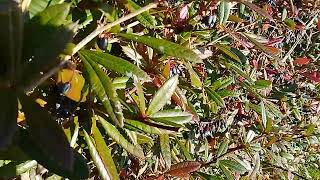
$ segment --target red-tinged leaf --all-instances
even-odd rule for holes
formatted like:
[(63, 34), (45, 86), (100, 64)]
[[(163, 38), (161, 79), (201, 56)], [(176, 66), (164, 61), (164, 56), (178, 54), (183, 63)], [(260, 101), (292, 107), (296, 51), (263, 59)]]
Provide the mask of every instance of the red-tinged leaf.
[(320, 32), (320, 17), (318, 20), (317, 27)]
[(305, 28), (305, 26), (303, 25), (297, 25), (296, 24), (295, 29), (300, 30), (304, 30)]
[(251, 9), (259, 14), (264, 17), (272, 21), (274, 21), (271, 15), (267, 12), (256, 5), (247, 1), (236, 0), (239, 1), (243, 4), (247, 6)]
[(197, 161), (186, 161), (184, 162), (178, 163), (174, 165), (172, 165), (170, 170), (166, 173), (168, 174), (175, 177), (182, 178), (188, 178), (190, 175), (190, 173), (194, 172), (200, 169), (201, 165), (201, 163)]
[(293, 64), (298, 65), (305, 65), (310, 63), (310, 59), (305, 57), (301, 58), (296, 58), (293, 62)]
[(284, 39), (284, 37), (275, 37), (277, 38), (272, 38), (268, 40), (270, 41), (266, 43), (263, 45), (269, 46), (273, 46), (277, 44), (282, 43), (282, 42)]
[(313, 72), (307, 72), (302, 74), (302, 75), (311, 80), (315, 82), (315, 83), (319, 83), (320, 81), (320, 72), (315, 72), (317, 71)]
[(276, 55), (278, 55), (281, 51), (281, 50), (275, 47), (269, 46), (264, 46), (269, 50), (271, 50), (269, 51)]

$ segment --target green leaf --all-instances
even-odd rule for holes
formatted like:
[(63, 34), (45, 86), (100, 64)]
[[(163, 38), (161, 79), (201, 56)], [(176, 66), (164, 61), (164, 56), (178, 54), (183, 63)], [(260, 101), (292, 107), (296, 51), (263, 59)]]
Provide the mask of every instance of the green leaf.
[(230, 140), (226, 139), (221, 143), (220, 142), (217, 152), (217, 157), (219, 157), (227, 152), (229, 145), (228, 147), (229, 141)]
[(163, 134), (159, 136), (160, 142), (160, 147), (162, 155), (163, 158), (166, 164), (166, 168), (169, 169), (170, 169), (171, 165), (171, 157), (170, 142), (169, 135), (167, 134)]
[(30, 0), (31, 2), (28, 8), (29, 12), (31, 18), (35, 15), (42, 11), (47, 7), (57, 4), (61, 1), (59, 0)]
[[(33, 159), (34, 159), (43, 166), (51, 172), (63, 177), (71, 179), (87, 179), (89, 176), (89, 170), (85, 160), (78, 152), (74, 150), (72, 160), (73, 158), (73, 167), (70, 169), (66, 169), (62, 167), (61, 166), (61, 162), (55, 160), (51, 155), (46, 152), (47, 150), (42, 149), (41, 146), (38, 141), (31, 138), (31, 135), (27, 130), (21, 129), (20, 130), (18, 142), (19, 147), (28, 155)], [(48, 141), (49, 143), (47, 144), (50, 144), (50, 140)]]
[(73, 167), (74, 162), (72, 149), (69, 144), (68, 140), (63, 130), (57, 123), (50, 115), (50, 114), (43, 109), (34, 101), (29, 97), (25, 95), (21, 95), (19, 98), (22, 105), (22, 109), (25, 113), (27, 123), (29, 127), (28, 129), (33, 140), (36, 141), (40, 148), (46, 156), (59, 163), (59, 165), (62, 169), (66, 169), (67, 171), (71, 171)]
[(265, 102), (261, 101), (260, 106), (261, 106), (261, 110), (262, 122), (264, 128), (266, 128), (267, 124), (267, 113), (265, 108), (264, 103)]
[(120, 127), (123, 127), (123, 120), (124, 120), (120, 103), (117, 97), (116, 93), (117, 92), (113, 89), (111, 81), (107, 75), (98, 67), (98, 65), (93, 62), (90, 63), (90, 60), (87, 60), (81, 56), (83, 55), (81, 53), (80, 56), (82, 58), (87, 74), (86, 78), (88, 79), (93, 90), (96, 94), (106, 110), (109, 116), (116, 125)]
[[(137, 16), (136, 17), (143, 26), (149, 28), (153, 28), (155, 27), (157, 22), (156, 21), (148, 12), (144, 12), (139, 15)], [(127, 6), (130, 11), (132, 11), (132, 12), (137, 10), (141, 8), (140, 6), (133, 1), (132, 0), (128, 0), (127, 3), (128, 3)]]
[(11, 142), (16, 131), (18, 126), (17, 125), (18, 105), (18, 103), (16, 95), (12, 89), (6, 88), (0, 88), (0, 98), (3, 102), (0, 106), (1, 109), (0, 114), (0, 150), (6, 149), (11, 143)]
[(143, 87), (140, 81), (136, 79), (133, 81), (135, 81), (135, 85), (137, 89), (138, 98), (138, 102), (137, 103), (141, 113), (142, 114), (144, 115), (146, 110), (145, 98), (144, 96)]
[(219, 163), (219, 166), (223, 172), (226, 176), (228, 180), (234, 180), (235, 179), (231, 171), (228, 169), (223, 165)]
[(219, 20), (219, 24), (222, 25), (220, 24), (225, 24), (227, 21), (229, 17), (231, 8), (231, 2), (225, 1), (226, 0), (221, 0), (218, 8)]
[(287, 18), (284, 20), (284, 23), (292, 30), (294, 30), (296, 26), (296, 22), (295, 24), (294, 20)]
[(31, 19), (31, 24), (36, 23), (34, 24), (41, 25), (53, 26), (57, 27), (63, 25), (65, 22), (65, 20), (68, 15), (70, 8), (70, 4), (68, 3), (61, 3), (63, 4), (58, 4), (48, 7), (36, 15)]
[(133, 64), (123, 59), (106, 53), (94, 51), (85, 50), (81, 50), (79, 53), (80, 57), (88, 61), (90, 60), (95, 62), (101, 65), (107, 69), (111, 71), (116, 72), (123, 75), (132, 76), (133, 73), (135, 75), (142, 80), (148, 80), (151, 78), (145, 72)]
[(221, 160), (220, 159), (219, 164), (229, 168), (234, 171), (242, 173), (246, 172), (246, 168), (238, 162), (237, 161), (229, 160)]
[(22, 163), (20, 162), (10, 162), (10, 163), (5, 165), (1, 167), (0, 168), (0, 172), (1, 178), (7, 178), (5, 179), (13, 178), (22, 174), (32, 168), (37, 166), (37, 162), (34, 160), (30, 160), (32, 161), (27, 161)]
[(161, 109), (162, 109), (165, 104), (170, 100), (174, 92), (177, 87), (178, 83), (178, 76), (173, 76), (165, 82), (162, 86), (156, 93), (151, 101), (147, 111), (147, 115), (151, 115), (157, 112)]
[(283, 115), (279, 108), (279, 106), (274, 104), (275, 103), (269, 102), (271, 101), (267, 101), (266, 100), (265, 105), (267, 109), (267, 113), (268, 112), (273, 115), (273, 116), (278, 118), (281, 119), (283, 118)]
[(176, 110), (167, 110), (159, 111), (148, 116), (151, 119), (155, 121), (164, 123), (170, 125), (180, 124), (184, 124), (190, 122), (192, 119), (192, 114), (191, 114), (187, 112), (183, 112), (179, 110), (175, 109)]
[(222, 99), (220, 95), (213, 90), (209, 89), (211, 88), (206, 88), (206, 90), (209, 96), (212, 100), (216, 102), (216, 104), (223, 108), (227, 107), (225, 105), (225, 103), (223, 99)]
[(198, 75), (194, 70), (192, 67), (191, 63), (187, 62), (186, 61), (185, 65), (188, 70), (190, 76), (191, 82), (191, 84), (195, 87), (200, 88), (202, 87), (202, 83), (199, 76)]
[(51, 6), (47, 8), (42, 12), (36, 16), (29, 22), (26, 24), (24, 34), (23, 55), (24, 67), (22, 70), (22, 74), (20, 74), (19, 84), (23, 89), (27, 90), (31, 90), (37, 85), (39, 80), (45, 78), (49, 78), (53, 74), (46, 74), (47, 72), (56, 68), (61, 62), (58, 57), (61, 53), (62, 54), (68, 43), (71, 42), (74, 33), (72, 29), (67, 27), (61, 26), (66, 22), (66, 18), (69, 12), (70, 8), (70, 4), (65, 3), (57, 5)]
[(143, 131), (143, 132), (151, 134), (156, 134), (158, 135), (171, 133), (173, 132), (169, 131), (155, 127), (149, 125), (144, 123), (144, 122), (139, 121), (135, 120), (131, 120), (127, 119), (126, 120), (125, 126), (130, 129), (135, 130)]
[(258, 80), (254, 82), (256, 83), (255, 84), (254, 87), (258, 89), (261, 89), (270, 88), (272, 84), (273, 83), (269, 80)]
[(162, 39), (160, 39), (148, 36), (140, 36), (132, 34), (120, 34), (122, 33), (118, 34), (118, 35), (124, 38), (129, 39), (133, 41), (142, 43), (147, 45), (155, 49), (160, 53), (179, 58), (184, 59), (190, 62), (201, 63), (202, 61), (198, 56), (197, 54), (192, 51), (192, 50), (175, 43)]
[(238, 62), (241, 62), (239, 56), (238, 58), (237, 54), (232, 51), (231, 52), (231, 48), (225, 45), (223, 45), (215, 44), (214, 46), (220, 50), (225, 54), (234, 60)]
[(126, 87), (126, 85), (129, 79), (128, 77), (117, 77), (113, 79), (112, 83), (115, 89), (125, 89)]
[(315, 131), (317, 126), (315, 124), (312, 124), (308, 125), (308, 126), (306, 130), (306, 136), (311, 136), (314, 132)]
[(144, 158), (144, 155), (143, 150), (127, 141), (127, 139), (123, 137), (119, 131), (111, 124), (102, 118), (103, 117), (98, 116), (98, 119), (100, 123), (101, 123), (103, 127), (110, 137), (114, 140), (128, 152), (133, 155), (139, 158)]
[[(122, 111), (122, 107), (115, 88), (113, 87), (111, 79), (108, 76), (95, 62), (91, 61), (89, 61), (89, 62), (95, 71), (98, 77), (99, 77), (104, 88), (107, 96), (112, 106), (114, 113), (116, 116), (120, 126), (121, 128), (123, 125), (124, 117)], [(102, 101), (105, 99), (99, 99)]]
[(188, 149), (185, 144), (176, 137), (175, 138), (175, 139), (179, 146), (182, 153), (187, 160), (191, 160), (193, 159), (191, 155), (189, 150)]
[(103, 163), (105, 163), (101, 157), (100, 157), (99, 153), (91, 139), (91, 138), (85, 130), (83, 130), (86, 143), (87, 143), (89, 151), (93, 161), (97, 168), (102, 179), (111, 179), (110, 175), (105, 164)]
[(277, 60), (281, 61), (280, 60), (276, 53), (275, 53), (259, 42), (255, 40), (255, 39), (250, 36), (251, 35), (247, 33), (243, 33), (256, 47), (267, 55), (276, 60)]
[(119, 175), (118, 174), (117, 169), (114, 162), (112, 158), (111, 151), (107, 145), (106, 145), (105, 141), (102, 136), (102, 135), (99, 130), (96, 126), (93, 126), (92, 129), (92, 134), (95, 142), (95, 146), (98, 153), (104, 165), (104, 166), (108, 173), (111, 178), (112, 179), (116, 180), (119, 179)]
[(231, 63), (227, 63), (227, 67), (234, 72), (245, 78), (251, 83), (252, 83), (254, 82), (250, 76), (239, 67), (238, 67), (235, 65)]

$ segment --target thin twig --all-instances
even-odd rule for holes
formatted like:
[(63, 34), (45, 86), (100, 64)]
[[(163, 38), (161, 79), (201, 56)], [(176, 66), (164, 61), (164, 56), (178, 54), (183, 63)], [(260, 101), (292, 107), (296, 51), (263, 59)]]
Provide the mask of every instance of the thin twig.
[(113, 27), (136, 16), (140, 14), (153, 8), (157, 7), (157, 3), (150, 3), (150, 4), (140, 9), (125, 16), (117, 20), (102, 27), (100, 27), (95, 30), (80, 42), (73, 48), (72, 55), (76, 54), (78, 51), (93, 39), (97, 36), (104, 31)]

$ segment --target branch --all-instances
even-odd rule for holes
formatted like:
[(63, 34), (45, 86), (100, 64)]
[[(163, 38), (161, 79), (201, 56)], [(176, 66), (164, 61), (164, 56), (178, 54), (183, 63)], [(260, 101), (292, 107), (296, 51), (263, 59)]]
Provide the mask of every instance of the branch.
[(157, 3), (150, 3), (150, 4), (140, 9), (125, 16), (117, 20), (102, 27), (100, 27), (95, 30), (80, 42), (73, 48), (72, 55), (76, 54), (79, 50), (83, 47), (98, 35), (104, 31), (113, 27), (136, 16), (150, 9), (157, 7)]

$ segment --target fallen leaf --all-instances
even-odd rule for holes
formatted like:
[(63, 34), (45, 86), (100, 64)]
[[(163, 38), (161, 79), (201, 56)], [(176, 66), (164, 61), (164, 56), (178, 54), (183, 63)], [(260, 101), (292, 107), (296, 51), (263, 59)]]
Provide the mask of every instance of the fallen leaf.
[(293, 62), (293, 64), (298, 65), (304, 65), (309, 64), (311, 60), (308, 58), (304, 57), (302, 58), (296, 58)]
[(313, 71), (315, 72), (307, 72), (302, 74), (302, 75), (311, 80), (315, 82), (315, 83), (319, 83), (320, 81), (320, 72)]

